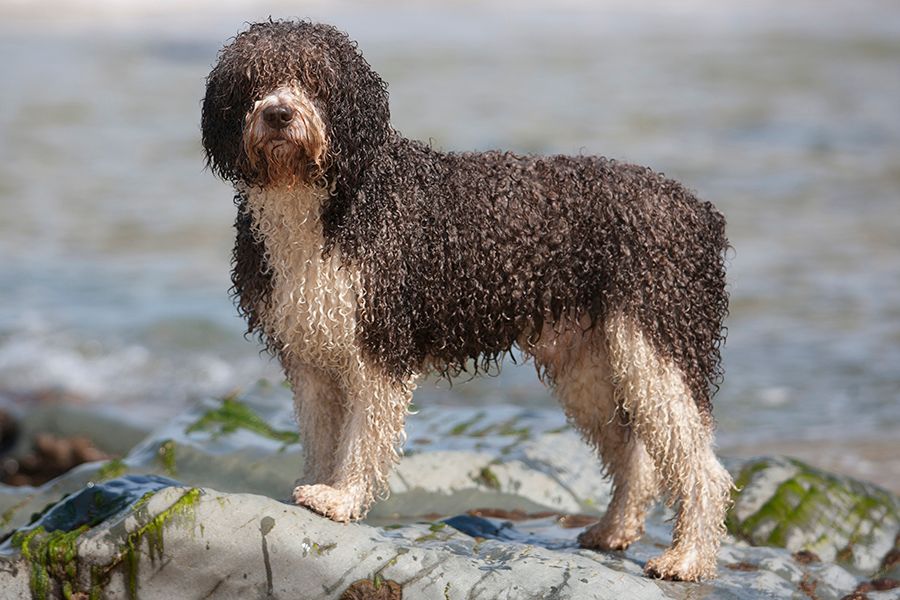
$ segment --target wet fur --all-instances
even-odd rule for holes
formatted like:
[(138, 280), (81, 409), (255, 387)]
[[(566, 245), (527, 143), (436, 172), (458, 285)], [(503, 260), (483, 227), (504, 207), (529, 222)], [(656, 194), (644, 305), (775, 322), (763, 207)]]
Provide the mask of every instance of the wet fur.
[[(661, 488), (680, 509), (673, 547), (646, 567), (651, 574), (679, 580), (713, 576), (730, 480), (712, 453), (711, 396), (721, 377), (722, 320), (726, 314), (724, 217), (678, 183), (648, 169), (594, 156), (524, 156), (506, 152), (446, 153), (405, 138), (390, 126), (386, 87), (346, 35), (329, 26), (304, 22), (269, 22), (250, 26), (223, 50), (208, 79), (202, 117), (203, 141), (211, 169), (235, 183), (238, 210), (232, 280), (239, 308), (249, 326), (281, 360), (294, 387), (308, 466), (294, 500), (339, 520), (360, 518), (380, 492), (403, 439), (403, 421), (417, 375), (430, 369), (446, 375), (490, 369), (516, 344), (534, 359), (560, 399), (571, 421), (600, 453), (616, 488), (605, 520), (581, 536), (583, 546), (622, 549), (641, 534), (645, 512)], [(291, 89), (305, 124), (294, 145), (301, 151), (272, 168), (275, 153), (246, 142), (261, 103), (281, 89)]]

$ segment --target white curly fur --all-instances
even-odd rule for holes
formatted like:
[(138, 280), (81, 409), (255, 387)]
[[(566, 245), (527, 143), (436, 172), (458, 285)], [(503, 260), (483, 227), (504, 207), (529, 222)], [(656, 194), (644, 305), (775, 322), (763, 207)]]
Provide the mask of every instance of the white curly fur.
[(385, 492), (385, 482), (404, 440), (403, 425), (414, 386), (414, 380), (396, 384), (364, 360), (355, 336), (356, 314), (363, 304), (359, 268), (345, 266), (337, 249), (326, 257), (320, 217), (321, 202), (327, 193), (319, 188), (300, 185), (287, 185), (276, 188), (251, 188), (245, 191), (255, 231), (264, 243), (267, 261), (273, 272), (273, 290), (269, 305), (259, 308), (267, 335), (280, 341), (282, 361), (295, 391), (295, 404), (304, 444), (306, 470), (303, 483), (294, 490), (294, 500), (334, 519), (344, 521), (362, 517), (375, 498)]

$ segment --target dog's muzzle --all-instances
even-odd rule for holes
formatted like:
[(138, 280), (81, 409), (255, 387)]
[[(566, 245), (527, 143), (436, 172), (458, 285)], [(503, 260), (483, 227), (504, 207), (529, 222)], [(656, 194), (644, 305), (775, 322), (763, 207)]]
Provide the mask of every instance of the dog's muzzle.
[(287, 106), (279, 104), (266, 107), (263, 112), (263, 119), (266, 124), (273, 129), (279, 130), (287, 128), (290, 125), (294, 115), (293, 109)]
[(297, 180), (310, 182), (322, 174), (327, 146), (324, 123), (312, 101), (298, 87), (287, 85), (274, 90), (256, 102), (245, 118), (242, 146), (243, 164), (250, 180), (258, 184), (289, 183)]

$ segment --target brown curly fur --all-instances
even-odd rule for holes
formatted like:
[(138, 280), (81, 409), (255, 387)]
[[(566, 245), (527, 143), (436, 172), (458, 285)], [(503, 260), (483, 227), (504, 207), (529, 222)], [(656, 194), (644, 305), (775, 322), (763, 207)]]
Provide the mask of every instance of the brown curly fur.
[[(403, 436), (403, 418), (418, 374), (432, 369), (446, 376), (492, 369), (515, 344), (531, 355), (554, 388), (571, 420), (600, 454), (615, 484), (614, 498), (604, 520), (579, 538), (586, 548), (623, 549), (641, 534), (645, 512), (662, 485), (679, 509), (672, 548), (645, 568), (653, 576), (692, 580), (713, 575), (731, 479), (712, 453), (711, 398), (722, 376), (720, 355), (727, 304), (724, 267), (726, 244), (723, 215), (676, 182), (646, 168), (593, 156), (525, 156), (507, 152), (447, 153), (405, 138), (391, 127), (386, 86), (346, 35), (330, 26), (305, 22), (272, 21), (252, 25), (223, 49), (208, 79), (202, 111), (203, 143), (211, 170), (235, 184), (238, 210), (232, 279), (239, 310), (270, 351), (279, 356), (292, 382), (305, 442), (307, 484), (295, 488), (294, 500), (340, 521), (361, 517), (385, 483)], [(261, 110), (284, 93), (303, 122), (287, 135), (261, 126)], [(284, 134), (291, 146), (265, 146)]]

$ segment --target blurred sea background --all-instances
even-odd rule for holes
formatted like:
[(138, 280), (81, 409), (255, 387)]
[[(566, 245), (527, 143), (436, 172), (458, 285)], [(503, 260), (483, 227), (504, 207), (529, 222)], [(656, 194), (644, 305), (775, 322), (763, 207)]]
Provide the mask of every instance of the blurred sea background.
[[(368, 61), (388, 81), (395, 127), (445, 150), (506, 148), (521, 152), (600, 154), (650, 166), (687, 184), (726, 213), (733, 250), (728, 256), (732, 305), (725, 356), (726, 380), (715, 401), (720, 453), (737, 457), (781, 451), (900, 491), (900, 4), (892, 0), (713, 1), (413, 2), (89, 1), (1, 0), (0, 19), (0, 401), (24, 406), (49, 398), (148, 423), (162, 423), (198, 399), (247, 387), (261, 378), (281, 382), (279, 368), (241, 335), (244, 328), (227, 293), (234, 212), (229, 186), (204, 171), (199, 138), (199, 112), (205, 79), (219, 48), (248, 22), (273, 17), (307, 17), (336, 24), (358, 41)], [(553, 406), (530, 366), (507, 363), (499, 377), (421, 384), (416, 404), (431, 411), (450, 404)]]

